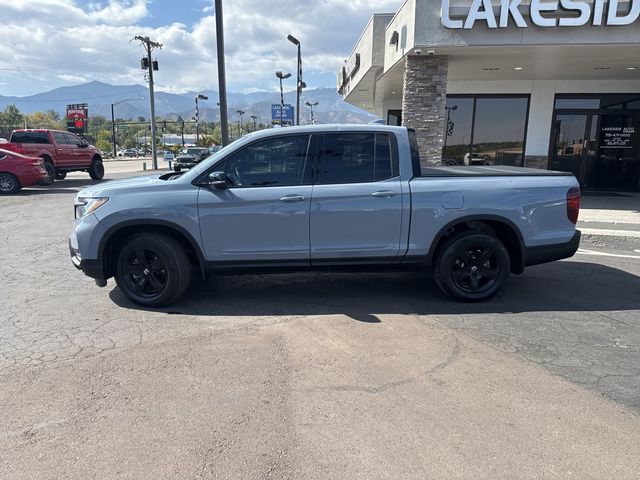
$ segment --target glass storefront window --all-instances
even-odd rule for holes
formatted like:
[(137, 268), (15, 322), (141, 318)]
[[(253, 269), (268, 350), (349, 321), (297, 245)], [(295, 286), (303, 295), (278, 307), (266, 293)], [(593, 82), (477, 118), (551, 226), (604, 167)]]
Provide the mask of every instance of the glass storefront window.
[(447, 96), (446, 114), (449, 121), (446, 128), (442, 159), (442, 163), (446, 165), (523, 165), (525, 137), (529, 96), (486, 96)]
[(474, 98), (448, 97), (446, 107), (446, 119), (449, 123), (445, 130), (446, 130), (444, 142), (442, 163), (445, 165), (462, 165), (465, 157), (470, 152), (472, 125), (474, 102)]
[(563, 110), (567, 109), (576, 110), (599, 110), (640, 109), (640, 94), (601, 94), (599, 95), (569, 96), (561, 95), (556, 96), (555, 105), (555, 110)]
[(477, 98), (474, 129), (472, 155), (469, 162), (479, 162), (492, 165), (510, 165), (523, 166), (524, 142), (527, 116), (528, 98)]

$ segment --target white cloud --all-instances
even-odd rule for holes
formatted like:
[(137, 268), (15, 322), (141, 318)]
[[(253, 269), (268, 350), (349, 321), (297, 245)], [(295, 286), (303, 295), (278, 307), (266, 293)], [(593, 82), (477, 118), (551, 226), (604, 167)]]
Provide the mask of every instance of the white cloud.
[[(175, 92), (194, 91), (217, 88), (217, 69), (215, 49), (215, 18), (200, 0), (192, 0), (194, 9), (206, 10), (195, 24), (170, 23), (156, 28), (142, 27), (153, 6), (146, 0), (113, 0), (91, 3), (82, 8), (73, 0), (0, 0), (3, 34), (0, 38), (0, 81), (8, 83), (1, 94), (20, 94), (33, 93), (84, 79), (123, 84), (140, 84), (144, 82), (139, 62), (143, 52), (138, 42), (131, 41), (135, 35), (146, 35), (163, 44), (163, 48), (155, 53), (161, 67), (154, 77), (159, 89)], [(402, 0), (268, 0), (234, 0), (224, 2), (227, 83), (230, 91), (273, 90), (277, 85), (275, 70), (286, 70), (295, 75), (295, 47), (285, 39), (289, 32), (301, 40), (305, 75), (335, 73), (346, 57), (372, 14), (381, 11), (396, 11)], [(190, 8), (182, 2), (175, 8)]]

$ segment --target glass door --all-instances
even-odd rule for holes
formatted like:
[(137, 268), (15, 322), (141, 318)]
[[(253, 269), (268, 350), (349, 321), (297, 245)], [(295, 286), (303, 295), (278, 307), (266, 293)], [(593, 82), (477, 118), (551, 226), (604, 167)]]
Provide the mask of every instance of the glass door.
[(581, 181), (585, 187), (600, 189), (616, 189), (628, 191), (640, 190), (640, 116), (631, 114), (602, 114), (593, 130), (593, 147), (587, 159), (584, 177)]
[(570, 172), (574, 174), (581, 184), (583, 183), (584, 173), (586, 169), (586, 164), (587, 152), (589, 148), (588, 136), (590, 136), (592, 120), (592, 115), (588, 114), (558, 114), (554, 117), (553, 130), (553, 140), (551, 150), (549, 157), (549, 169), (553, 170)]

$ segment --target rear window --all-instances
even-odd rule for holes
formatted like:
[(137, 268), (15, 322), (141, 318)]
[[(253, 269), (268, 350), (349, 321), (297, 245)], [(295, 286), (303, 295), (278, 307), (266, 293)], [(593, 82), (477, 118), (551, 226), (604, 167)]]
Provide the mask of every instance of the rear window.
[(20, 131), (16, 131), (18, 132), (13, 132), (11, 137), (10, 142), (14, 143), (33, 144), (50, 144), (49, 137), (47, 132), (38, 132)]

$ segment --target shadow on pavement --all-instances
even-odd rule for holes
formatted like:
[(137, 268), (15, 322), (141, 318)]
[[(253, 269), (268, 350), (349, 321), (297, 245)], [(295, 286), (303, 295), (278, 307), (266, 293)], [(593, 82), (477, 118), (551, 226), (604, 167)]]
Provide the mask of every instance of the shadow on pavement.
[[(174, 314), (221, 316), (286, 316), (343, 314), (361, 322), (380, 323), (375, 314), (476, 314), (567, 311), (603, 311), (640, 310), (640, 277), (621, 270), (600, 264), (569, 261), (531, 267), (521, 276), (512, 275), (502, 293), (488, 302), (472, 304), (452, 301), (442, 294), (428, 275), (417, 273), (311, 273), (214, 277), (205, 283), (196, 278), (182, 299), (168, 307), (156, 310)], [(127, 300), (117, 287), (110, 292), (111, 299), (123, 308), (145, 309)]]

